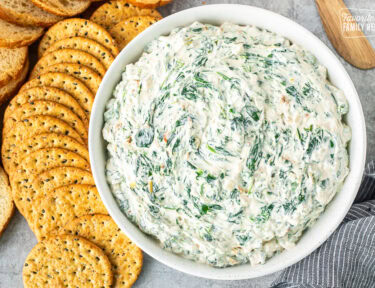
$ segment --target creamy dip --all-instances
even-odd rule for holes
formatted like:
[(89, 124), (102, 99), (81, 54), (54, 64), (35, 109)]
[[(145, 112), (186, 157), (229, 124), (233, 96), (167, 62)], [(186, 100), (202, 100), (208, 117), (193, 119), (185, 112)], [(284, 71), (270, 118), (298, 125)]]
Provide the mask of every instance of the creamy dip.
[(163, 248), (193, 260), (220, 267), (244, 263), (259, 264), (276, 253), (294, 246), (305, 229), (313, 224), (333, 197), (341, 188), (348, 171), (348, 153), (346, 147), (351, 135), (350, 130), (342, 121), (342, 116), (348, 112), (348, 105), (343, 93), (327, 81), (327, 71), (312, 54), (281, 36), (253, 26), (240, 26), (226, 22), (221, 27), (196, 23), (188, 27), (176, 29), (168, 36), (160, 37), (149, 44), (138, 61), (127, 66), (106, 108), (103, 135), (108, 144), (107, 179), (122, 211), (143, 231), (159, 240)]

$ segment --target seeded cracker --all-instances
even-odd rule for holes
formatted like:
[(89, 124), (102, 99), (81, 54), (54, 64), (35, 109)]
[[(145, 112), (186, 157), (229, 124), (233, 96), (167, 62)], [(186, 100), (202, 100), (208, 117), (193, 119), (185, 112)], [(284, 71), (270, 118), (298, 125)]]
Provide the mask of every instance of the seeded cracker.
[(30, 80), (46, 72), (46, 68), (53, 65), (62, 63), (66, 63), (81, 64), (86, 66), (92, 69), (102, 77), (103, 77), (106, 71), (105, 67), (101, 64), (99, 60), (90, 54), (80, 50), (70, 49), (60, 49), (62, 50), (57, 50), (50, 53), (44, 55), (37, 63), (31, 73)]
[(74, 185), (63, 186), (51, 191), (45, 196), (41, 196), (34, 198), (32, 204), (27, 207), (25, 214), (27, 220), (31, 228), (39, 241), (45, 238), (49, 234), (54, 234), (65, 225), (76, 218), (79, 217), (90, 214), (108, 214), (101, 200), (98, 192), (95, 186), (91, 185), (73, 184)]
[(93, 178), (91, 172), (87, 171), (83, 169), (72, 167), (58, 167), (60, 168), (55, 168), (38, 175), (35, 179), (32, 184), (35, 190), (39, 191), (40, 195), (45, 195), (51, 191), (61, 186), (75, 184), (81, 184), (96, 185)]
[(80, 236), (90, 241), (102, 249), (109, 259), (113, 267), (114, 283), (113, 288), (129, 288), (137, 279), (141, 271), (143, 260), (142, 251), (123, 233), (110, 216), (97, 214), (95, 215), (88, 215), (75, 219), (67, 224), (60, 232), (60, 234), (67, 234)]
[(113, 56), (117, 56), (118, 52), (119, 52), (115, 42), (109, 33), (105, 29), (93, 22), (88, 20), (74, 18), (72, 19), (68, 19), (60, 22), (51, 27), (45, 34), (42, 39), (39, 45), (38, 52), (38, 58), (42, 57), (45, 52), (51, 45), (60, 40), (69, 38), (74, 37), (84, 37), (95, 41), (101, 44), (105, 47), (111, 52)]
[(117, 1), (110, 1), (102, 5), (94, 12), (90, 18), (90, 20), (100, 25), (106, 29), (109, 30), (117, 24), (131, 17), (138, 16), (151, 16), (160, 19), (162, 18), (161, 14), (157, 10), (153, 9), (141, 9), (131, 4), (126, 0), (119, 0)]
[(99, 60), (106, 70), (108, 69), (114, 60), (114, 57), (108, 49), (102, 45), (95, 41), (87, 38), (81, 37), (71, 37), (73, 38), (65, 39), (61, 40), (53, 44), (49, 47), (45, 53), (46, 54), (50, 53), (57, 50), (64, 49), (73, 49), (80, 50), (86, 52), (90, 54)]
[(28, 89), (35, 87), (51, 86), (62, 90), (68, 93), (75, 98), (80, 105), (85, 111), (87, 117), (89, 120), (94, 98), (94, 96), (88, 88), (78, 79), (67, 74), (51, 72), (43, 74), (32, 80), (27, 82), (21, 89), (20, 92), (22, 92)]
[(27, 139), (20, 144), (18, 148), (19, 153), (13, 155), (13, 158), (7, 162), (9, 166), (9, 170), (14, 170), (19, 164), (21, 160), (26, 157), (30, 154), (40, 149), (47, 148), (63, 148), (76, 153), (81, 156), (89, 163), (89, 154), (86, 146), (78, 142), (78, 141), (71, 137), (60, 134), (54, 133), (44, 133), (37, 135), (33, 136)]
[(102, 250), (90, 242), (80, 237), (68, 235), (62, 235), (58, 236), (53, 236), (37, 244), (30, 252), (25, 262), (23, 270), (23, 282), (25, 288), (56, 287), (66, 287), (70, 288), (83, 287), (91, 288), (97, 287), (110, 288), (114, 279), (111, 270), (111, 265), (107, 257)]
[(67, 167), (76, 167), (90, 172), (90, 166), (88, 162), (78, 154), (62, 148), (45, 148), (34, 152), (25, 157), (17, 167), (15, 171), (10, 171), (10, 181), (12, 188), (13, 198), (17, 207), (22, 214), (28, 205), (32, 204), (32, 200), (40, 194), (38, 189), (34, 189), (32, 185), (33, 181), (38, 175), (56, 168)]
[(16, 125), (17, 125), (17, 122), (21, 121), (27, 117), (38, 115), (46, 115), (54, 117), (59, 119), (67, 123), (76, 130), (84, 141), (87, 142), (88, 134), (87, 132), (88, 128), (88, 123), (84, 124), (74, 112), (73, 112), (67, 107), (61, 104), (52, 101), (36, 100), (36, 101), (29, 103), (24, 104), (12, 113), (7, 119), (4, 123), (3, 131), (6, 133)]
[(55, 133), (63, 135), (72, 137), (73, 138), (82, 144), (84, 144), (84, 142), (80, 136), (75, 130), (62, 120), (49, 116), (39, 115), (28, 117), (21, 122), (18, 122), (14, 129), (5, 134), (3, 132), (2, 155), (2, 159), (5, 170), (9, 173), (11, 165), (8, 163), (15, 157), (20, 157), (15, 155), (16, 154), (20, 153), (19, 148), (21, 144), (29, 138), (36, 135), (44, 133)]
[(119, 23), (113, 27), (110, 31), (110, 33), (117, 43), (120, 50), (121, 50), (134, 38), (140, 33), (146, 29), (150, 26), (158, 21), (158, 18), (153, 17), (149, 16), (135, 16), (137, 17), (132, 17)]
[(95, 96), (102, 80), (102, 77), (89, 67), (82, 65), (78, 64), (64, 63), (59, 63), (61, 64), (56, 64), (52, 66), (45, 67), (45, 73), (52, 72), (56, 72), (68, 74), (78, 79), (84, 83)]
[(83, 123), (88, 123), (88, 119), (83, 109), (75, 99), (69, 94), (65, 92), (60, 89), (53, 87), (43, 86), (41, 87), (34, 87), (23, 91), (17, 94), (11, 101), (8, 105), (5, 111), (4, 116), (4, 122), (6, 121), (10, 114), (24, 104), (32, 102), (38, 100), (42, 100), (53, 101), (61, 104), (66, 106), (73, 112), (81, 119)]

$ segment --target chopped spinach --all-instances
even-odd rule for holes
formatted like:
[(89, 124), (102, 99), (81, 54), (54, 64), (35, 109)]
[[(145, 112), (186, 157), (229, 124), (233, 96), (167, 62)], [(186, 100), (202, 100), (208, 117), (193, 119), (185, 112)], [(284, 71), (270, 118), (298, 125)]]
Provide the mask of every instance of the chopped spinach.
[(153, 129), (149, 128), (143, 128), (139, 130), (138, 131), (135, 136), (136, 145), (141, 148), (148, 147), (150, 146), (154, 139), (154, 133)]
[(216, 177), (210, 174), (209, 173), (206, 177), (207, 184), (208, 183), (210, 183), (217, 179)]
[(274, 205), (273, 204), (269, 204), (269, 205), (264, 206), (261, 208), (261, 212), (255, 219), (257, 223), (264, 223), (269, 220), (269, 219), (271, 215), (272, 210), (274, 209)]
[(262, 151), (261, 147), (262, 143), (261, 139), (258, 137), (255, 138), (254, 144), (251, 150), (248, 158), (246, 163), (248, 168), (250, 171), (250, 176), (252, 176), (257, 168), (261, 160), (262, 156)]
[(189, 100), (196, 100), (198, 97), (198, 92), (196, 87), (190, 84), (186, 85), (188, 86), (183, 87), (181, 94), (183, 96)]
[(217, 74), (223, 78), (225, 80), (230, 81), (231, 79), (231, 78), (227, 76), (220, 72), (217, 72)]
[(286, 88), (286, 92), (294, 98), (297, 103), (301, 105), (302, 104), (301, 99), (302, 98), (300, 94), (296, 89), (294, 86), (290, 86)]

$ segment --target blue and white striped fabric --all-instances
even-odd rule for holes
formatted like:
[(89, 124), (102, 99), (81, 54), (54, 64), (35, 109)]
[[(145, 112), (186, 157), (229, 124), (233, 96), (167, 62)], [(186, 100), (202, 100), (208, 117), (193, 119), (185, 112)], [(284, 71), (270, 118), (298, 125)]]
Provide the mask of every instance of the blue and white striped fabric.
[(277, 288), (323, 288), (328, 287), (339, 288), (353, 287), (357, 288), (368, 287), (375, 287), (375, 166), (374, 162), (370, 162), (366, 168), (363, 180), (356, 200), (343, 222), (334, 234), (319, 248), (309, 256), (296, 264), (283, 271), (276, 281), (273, 283), (272, 287)]

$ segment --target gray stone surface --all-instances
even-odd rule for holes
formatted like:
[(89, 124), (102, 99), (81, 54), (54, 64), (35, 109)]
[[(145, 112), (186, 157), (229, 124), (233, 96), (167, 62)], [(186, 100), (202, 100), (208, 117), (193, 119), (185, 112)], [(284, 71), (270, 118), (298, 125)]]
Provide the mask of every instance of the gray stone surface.
[[(36, 243), (35, 238), (21, 215), (17, 212), (0, 240), (0, 288), (22, 287), (22, 265), (28, 253)], [(211, 281), (187, 275), (173, 270), (145, 255), (144, 267), (141, 275), (134, 287), (182, 288), (187, 287), (191, 288), (210, 287), (214, 288), (225, 287), (231, 288), (244, 287), (269, 287), (277, 274), (250, 280), (238, 281)], [(310, 30), (332, 49), (323, 28), (313, 0), (263, 0), (213, 1), (206, 0), (206, 4), (223, 3), (229, 3), (246, 4), (260, 7), (271, 10), (288, 17)], [(354, 68), (341, 59), (345, 67), (352, 78), (360, 96), (367, 124), (368, 147), (367, 160), (375, 159), (375, 98), (373, 94), (375, 90), (375, 70), (363, 71)], [(172, 4), (162, 8), (161, 12), (165, 16), (187, 8), (202, 5), (202, 0), (175, 0)], [(371, 0), (346, 0), (347, 7), (363, 8), (375, 10), (375, 2)], [(375, 48), (375, 37), (369, 39)]]

